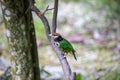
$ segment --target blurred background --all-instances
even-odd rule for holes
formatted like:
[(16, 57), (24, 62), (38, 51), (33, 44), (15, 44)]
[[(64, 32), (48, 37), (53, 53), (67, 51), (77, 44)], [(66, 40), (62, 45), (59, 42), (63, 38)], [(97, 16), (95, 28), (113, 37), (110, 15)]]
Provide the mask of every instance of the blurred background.
[[(72, 55), (67, 55), (67, 59), (69, 63), (72, 70), (78, 74), (79, 74), (78, 80), (120, 80), (120, 8), (119, 3), (120, 5), (120, 0), (59, 0), (58, 21), (58, 25), (57, 32), (58, 32), (65, 38), (72, 43), (72, 44), (76, 51), (76, 55), (78, 60), (76, 61)], [(57, 56), (53, 50), (52, 49), (48, 40), (47, 40), (44, 27), (41, 21), (35, 13), (33, 13), (34, 23), (36, 32), (37, 42), (39, 57), (39, 61), (41, 73), (41, 77), (46, 80), (53, 79), (57, 80), (62, 79), (64, 74), (63, 73), (60, 63)], [(6, 32), (2, 16), (2, 12), (0, 7), (0, 76), (3, 76), (5, 72), (10, 65), (10, 57), (8, 44), (6, 36)], [(43, 12), (48, 4), (52, 9), (53, 5), (53, 0), (36, 0), (36, 4), (35, 5)], [(52, 11), (48, 11), (45, 15), (48, 19), (51, 26), (52, 18)]]

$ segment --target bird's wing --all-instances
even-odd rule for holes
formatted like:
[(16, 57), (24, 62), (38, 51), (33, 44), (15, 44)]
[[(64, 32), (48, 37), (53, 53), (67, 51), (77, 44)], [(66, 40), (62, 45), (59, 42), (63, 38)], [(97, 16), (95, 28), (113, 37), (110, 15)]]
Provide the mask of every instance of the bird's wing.
[(75, 52), (75, 51), (72, 46), (68, 41), (64, 39), (65, 40), (61, 41), (60, 46), (61, 49), (70, 51)]
[(72, 53), (75, 59), (77, 60), (76, 56), (75, 55), (75, 51), (71, 44), (66, 40), (65, 39), (60, 43), (60, 47), (64, 52), (68, 53)]

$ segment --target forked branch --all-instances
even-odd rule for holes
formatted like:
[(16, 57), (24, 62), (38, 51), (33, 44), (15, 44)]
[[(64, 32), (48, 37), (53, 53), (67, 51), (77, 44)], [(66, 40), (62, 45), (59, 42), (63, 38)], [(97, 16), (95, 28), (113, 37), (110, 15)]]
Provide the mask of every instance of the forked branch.
[(47, 11), (55, 9), (53, 8), (49, 8), (49, 5), (48, 5), (42, 14), (44, 15)]
[(39, 17), (43, 23), (45, 28), (47, 37), (51, 43), (52, 46), (57, 55), (62, 66), (62, 68), (64, 72), (66, 79), (67, 80), (74, 80), (75, 78), (75, 74), (77, 73), (72, 73), (71, 69), (65, 57), (64, 56), (63, 52), (58, 49), (54, 44), (54, 40), (48, 35), (51, 34), (50, 26), (47, 19), (44, 14), (49, 10), (50, 10), (54, 9), (52, 23), (52, 33), (56, 32), (57, 24), (57, 19), (58, 5), (58, 0), (54, 0), (54, 8), (49, 9), (49, 7), (48, 5), (43, 13), (34, 5), (34, 1), (33, 0), (29, 0), (30, 2), (30, 6), (31, 10), (35, 12)]

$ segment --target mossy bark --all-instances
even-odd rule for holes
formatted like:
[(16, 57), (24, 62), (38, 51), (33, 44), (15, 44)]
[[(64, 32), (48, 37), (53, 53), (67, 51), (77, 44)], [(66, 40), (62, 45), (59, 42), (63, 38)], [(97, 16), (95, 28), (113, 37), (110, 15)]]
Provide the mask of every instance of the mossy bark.
[(36, 42), (34, 27), (33, 22), (32, 16), (31, 12), (29, 8), (29, 0), (1, 0), (3, 14), (6, 27), (6, 34), (9, 42), (9, 46), (11, 55), (11, 59), (12, 75), (12, 80), (40, 80), (40, 74), (38, 62), (38, 58)]

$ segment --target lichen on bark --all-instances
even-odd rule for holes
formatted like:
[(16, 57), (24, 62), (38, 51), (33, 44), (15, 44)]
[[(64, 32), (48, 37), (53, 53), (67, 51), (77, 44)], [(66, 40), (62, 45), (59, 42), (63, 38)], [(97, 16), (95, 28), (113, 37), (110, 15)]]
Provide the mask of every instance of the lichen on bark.
[[(39, 80), (40, 76), (39, 72), (39, 68), (38, 64), (37, 55), (36, 55), (36, 59), (34, 59), (33, 54), (38, 54), (37, 53), (37, 49), (35, 41), (35, 34), (34, 35), (31, 33), (36, 33), (34, 31), (34, 27), (32, 19), (31, 11), (29, 9), (29, 4), (28, 0), (1, 0), (3, 15), (4, 15), (4, 19), (6, 27), (6, 34), (8, 39), (9, 45), (11, 56), (12, 75), (12, 80)], [(36, 63), (35, 67), (34, 64), (34, 63)], [(38, 71), (36, 69), (37, 67)], [(37, 75), (37, 77), (34, 76)], [(34, 74), (37, 73), (39, 74)]]

